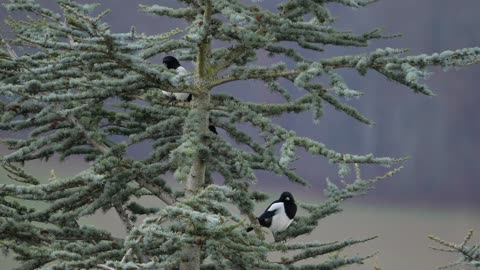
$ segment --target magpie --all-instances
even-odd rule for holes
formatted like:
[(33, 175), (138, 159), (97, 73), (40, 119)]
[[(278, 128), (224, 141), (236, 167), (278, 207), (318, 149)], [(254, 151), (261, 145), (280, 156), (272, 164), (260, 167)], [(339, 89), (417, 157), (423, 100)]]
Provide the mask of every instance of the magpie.
[[(294, 200), (293, 195), (289, 192), (283, 192), (278, 200), (274, 201), (257, 219), (261, 226), (269, 228), (273, 234), (283, 231), (290, 225), (294, 218), (297, 211), (297, 207)], [(253, 230), (253, 227), (247, 228), (247, 232)]]
[[(163, 63), (167, 68), (168, 69), (174, 69), (180, 75), (186, 74), (187, 70), (183, 67), (182, 67), (180, 63), (175, 57), (171, 56), (165, 56), (163, 59)], [(192, 94), (186, 93), (173, 93), (165, 91), (162, 90), (162, 93), (167, 96), (173, 99), (173, 100), (186, 101), (188, 102), (192, 100)]]
[[(182, 75), (187, 73), (187, 70), (183, 67), (181, 65), (177, 58), (176, 58), (172, 56), (165, 56), (162, 61), (165, 66), (169, 69), (175, 69), (178, 74)], [(165, 91), (162, 90), (162, 93), (167, 96), (174, 100), (189, 102), (192, 100), (192, 94), (186, 93), (173, 93)], [(209, 117), (209, 124), (208, 128), (212, 133), (217, 134), (218, 134), (216, 128), (212, 123), (211, 119)]]

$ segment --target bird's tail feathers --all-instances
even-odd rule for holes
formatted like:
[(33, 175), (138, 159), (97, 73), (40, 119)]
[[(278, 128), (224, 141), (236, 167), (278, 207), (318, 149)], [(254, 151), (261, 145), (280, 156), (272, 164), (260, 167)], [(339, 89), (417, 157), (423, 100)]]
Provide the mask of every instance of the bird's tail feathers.
[(212, 133), (217, 134), (218, 134), (218, 133), (215, 126), (210, 124), (208, 127), (208, 128)]

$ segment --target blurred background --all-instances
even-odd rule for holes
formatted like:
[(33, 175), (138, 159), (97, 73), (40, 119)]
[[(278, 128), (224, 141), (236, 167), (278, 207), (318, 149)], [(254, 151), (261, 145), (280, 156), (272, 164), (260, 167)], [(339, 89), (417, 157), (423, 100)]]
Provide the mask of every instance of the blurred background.
[[(436, 68), (430, 69), (434, 73), (427, 82), (438, 96), (428, 97), (415, 94), (408, 88), (388, 80), (371, 70), (364, 78), (353, 70), (342, 70), (341, 73), (351, 88), (365, 92), (364, 97), (347, 101), (376, 123), (373, 127), (365, 126), (326, 105), (323, 119), (317, 124), (313, 123), (310, 113), (286, 116), (275, 120), (301, 135), (311, 137), (342, 153), (362, 154), (373, 153), (378, 156), (411, 157), (405, 164), (405, 169), (391, 179), (376, 185), (376, 189), (361, 198), (352, 200), (345, 205), (345, 211), (322, 221), (310, 240), (331, 241), (354, 237), (358, 238), (376, 235), (381, 237), (355, 250), (347, 250), (346, 254), (365, 255), (376, 250), (381, 252), (359, 269), (372, 269), (376, 266), (386, 269), (433, 269), (451, 262), (455, 257), (430, 250), (427, 236), (431, 234), (442, 236), (446, 240), (460, 242), (469, 229), (476, 229), (480, 235), (480, 167), (475, 157), (480, 148), (479, 89), (480, 65), (465, 68), (444, 70)], [(401, 1), (383, 0), (362, 9), (354, 9), (334, 4), (328, 5), (332, 13), (338, 19), (334, 26), (343, 30), (351, 30), (359, 34), (378, 27), (383, 28), (387, 34), (403, 33), (402, 37), (391, 40), (374, 41), (369, 48), (335, 48), (327, 45), (325, 53), (307, 53), (309, 59), (320, 59), (338, 55), (359, 53), (385, 47), (410, 48), (409, 54), (431, 53), (480, 45), (479, 16), (480, 0), (405, 0)], [(259, 172), (255, 188), (269, 193), (273, 199), (282, 191), (291, 190), (300, 202), (322, 202), (326, 177), (338, 183), (337, 167), (320, 158), (298, 151), (301, 160), (295, 164), (301, 175), (310, 181), (311, 188), (302, 187), (289, 183), (285, 177)], [(181, 21), (146, 15), (138, 11), (138, 4), (169, 4), (174, 1), (143, 0), (137, 1), (103, 0), (101, 9), (110, 8), (113, 12), (105, 20), (111, 24), (113, 32), (128, 32), (133, 24), (139, 32), (160, 33), (173, 28), (183, 28), (186, 24)], [(53, 168), (59, 178), (72, 175), (87, 167), (81, 158), (71, 158), (62, 163), (53, 159), (48, 162), (34, 162), (27, 165), (27, 171), (47, 182)], [(267, 90), (261, 82), (249, 81), (225, 86), (213, 91), (229, 93), (243, 100), (280, 102), (281, 98)], [(80, 222), (110, 228), (118, 235), (123, 235), (122, 227), (117, 217), (112, 213), (100, 214)], [(364, 167), (364, 176), (372, 177), (385, 173), (389, 168), (377, 167)], [(0, 255), (0, 269), (12, 269), (16, 265), (11, 258)], [(140, 158), (150, 151), (147, 145), (132, 149), (131, 156)], [(259, 64), (266, 65), (280, 60), (260, 55)], [(281, 0), (260, 1), (260, 5), (273, 9)], [(3, 21), (8, 15), (2, 6), (0, 12), (2, 34), (5, 29)], [(4, 172), (0, 170), (0, 183), (10, 183)], [(41, 1), (45, 6), (56, 9), (54, 1)], [(302, 91), (291, 87), (294, 97), (302, 96)], [(192, 63), (182, 64), (192, 71)], [(0, 154), (9, 153), (1, 145)], [(0, 131), (0, 137), (12, 136)], [(474, 235), (474, 240), (479, 241), (480, 237)], [(260, 212), (265, 205), (259, 205)]]

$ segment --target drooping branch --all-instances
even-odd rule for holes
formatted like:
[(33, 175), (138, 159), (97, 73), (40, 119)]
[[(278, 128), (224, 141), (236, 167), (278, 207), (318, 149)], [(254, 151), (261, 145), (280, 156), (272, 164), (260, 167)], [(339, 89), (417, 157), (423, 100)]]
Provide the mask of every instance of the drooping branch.
[(402, 58), (397, 56), (406, 50), (397, 50), (388, 48), (384, 49), (379, 49), (373, 53), (367, 54), (335, 57), (314, 63), (302, 63), (298, 69), (291, 70), (287, 70), (281, 66), (278, 71), (271, 72), (271, 67), (256, 67), (245, 69), (239, 69), (231, 74), (211, 82), (211, 88), (235, 81), (252, 79), (263, 80), (285, 78), (292, 80), (298, 80), (303, 75), (311, 72), (312, 67), (323, 73), (322, 69), (327, 70), (346, 68), (353, 68), (358, 70), (361, 74), (365, 74), (369, 68), (376, 71), (387, 77), (407, 86), (417, 92), (427, 95), (433, 94), (426, 86), (419, 84), (417, 80), (424, 77), (423, 69), (430, 66), (453, 67), (469, 66), (480, 62), (480, 47), (470, 48), (443, 52), (430, 55), (409, 56)]
[[(110, 152), (111, 149), (106, 144), (97, 141), (90, 136), (90, 132), (83, 126), (77, 118), (72, 115), (67, 115), (66, 120), (71, 123), (75, 127), (79, 129), (85, 138), (90, 144), (104, 155)], [(139, 184), (147, 189), (164, 202), (168, 205), (171, 205), (175, 203), (175, 198), (165, 191), (160, 187), (149, 183), (149, 181), (144, 179), (137, 179)], [(4, 43), (9, 49), (9, 53), (12, 60), (18, 59), (18, 56), (8, 43), (5, 40)], [(61, 109), (59, 105), (55, 105), (55, 111), (60, 111)], [(73, 40), (71, 38), (69, 41), (71, 46), (75, 45)], [(41, 93), (40, 96), (44, 96)]]

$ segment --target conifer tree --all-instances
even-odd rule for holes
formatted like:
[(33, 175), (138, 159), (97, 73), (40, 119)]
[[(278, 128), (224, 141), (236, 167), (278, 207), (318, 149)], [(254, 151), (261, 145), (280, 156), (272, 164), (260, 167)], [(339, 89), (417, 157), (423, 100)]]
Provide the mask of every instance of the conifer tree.
[[(33, 0), (6, 0), (3, 6), (9, 11), (29, 15), (19, 19), (8, 19), (7, 23), (14, 36), (2, 36), (0, 54), (0, 128), (12, 137), (0, 140), (13, 151), (1, 157), (1, 163), (12, 183), (0, 185), (0, 247), (15, 254), (23, 269), (332, 269), (361, 262), (373, 255), (343, 256), (338, 253), (349, 246), (360, 244), (371, 239), (349, 239), (332, 243), (296, 241), (297, 237), (308, 234), (315, 229), (320, 219), (341, 211), (340, 204), (345, 200), (366, 192), (376, 182), (398, 172), (400, 166), (374, 179), (362, 179), (360, 172), (361, 166), (396, 165), (404, 159), (340, 153), (315, 140), (300, 136), (276, 123), (273, 118), (292, 113), (311, 112), (314, 121), (321, 121), (323, 106), (330, 106), (367, 125), (373, 122), (343, 100), (360, 96), (364, 93), (349, 88), (338, 69), (355, 69), (361, 74), (376, 72), (423, 95), (434, 95), (421, 81), (427, 76), (428, 66), (457, 67), (477, 63), (480, 59), (480, 48), (471, 48), (428, 55), (402, 56), (407, 50), (387, 48), (366, 53), (324, 58), (321, 53), (330, 46), (367, 47), (372, 40), (392, 38), (378, 29), (358, 34), (330, 27), (334, 20), (327, 7), (330, 2), (359, 9), (368, 6), (373, 0), (284, 0), (275, 12), (264, 8), (261, 2), (230, 0), (179, 0), (181, 8), (141, 5), (140, 9), (148, 14), (183, 19), (189, 23), (188, 27), (154, 35), (138, 34), (134, 27), (129, 33), (114, 33), (103, 20), (110, 12), (100, 10), (96, 4), (83, 4), (70, 0), (57, 0), (59, 11), (46, 9)], [(353, 181), (338, 184), (328, 180), (325, 188), (326, 200), (320, 204), (300, 203), (302, 210), (287, 230), (275, 235), (275, 241), (265, 240), (265, 232), (256, 223), (254, 206), (267, 198), (266, 194), (249, 188), (256, 180), (256, 171), (262, 170), (282, 175), (301, 186), (320, 179), (302, 179), (291, 165), (296, 159), (296, 149), (303, 149), (312, 155), (321, 156), (338, 165), (340, 174), (349, 175), (354, 168)], [(92, 166), (76, 175), (48, 182), (28, 174), (22, 166), (32, 160), (64, 159), (73, 155), (84, 157)], [(282, 96), (285, 102), (265, 104), (241, 101), (241, 94), (212, 94), (212, 90), (243, 80), (262, 80), (266, 87), (257, 91), (271, 90)], [(126, 239), (114, 238), (109, 231), (79, 224), (76, 220), (110, 208), (117, 212), (128, 233)], [(195, 62), (195, 70), (180, 76), (155, 61), (155, 56), (174, 55), (180, 60)], [(151, 152), (140, 161), (126, 156), (129, 147), (153, 141)], [(161, 91), (193, 94), (192, 102), (171, 102)], [(285, 59), (273, 65), (261, 67), (256, 61), (260, 53)], [(138, 203), (138, 197), (154, 196), (163, 202), (156, 208), (148, 208)], [(173, 190), (164, 179), (167, 173), (174, 173), (182, 188)], [(286, 85), (290, 84), (305, 91), (301, 98), (293, 98)], [(209, 119), (221, 132), (217, 135), (208, 131)], [(148, 215), (139, 228), (133, 223), (139, 215)], [(313, 50), (319, 56), (312, 60), (302, 54)], [(279, 260), (270, 260), (272, 252), (284, 252)], [(47, 206), (32, 207), (28, 202), (44, 202)], [(255, 233), (247, 233), (245, 227), (255, 224)], [(252, 126), (256, 132), (245, 132), (241, 126)], [(213, 180), (214, 173), (221, 176), (216, 185)]]

